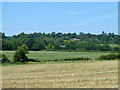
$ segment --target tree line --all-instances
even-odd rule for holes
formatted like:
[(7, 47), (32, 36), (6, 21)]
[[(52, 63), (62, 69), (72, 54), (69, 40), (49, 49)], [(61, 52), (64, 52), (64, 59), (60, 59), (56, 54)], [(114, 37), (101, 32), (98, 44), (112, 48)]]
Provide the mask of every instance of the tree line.
[(0, 33), (2, 37), (2, 49), (5, 50), (16, 50), (18, 46), (20, 46), (24, 44), (26, 44), (29, 49), (30, 50), (34, 51), (45, 50), (67, 50), (84, 51), (98, 50), (101, 51), (117, 51), (120, 49), (117, 47), (112, 47), (108, 44), (119, 44), (119, 36), (114, 34), (115, 33), (108, 33), (108, 34), (103, 31), (102, 33), (97, 35), (95, 34), (85, 33), (87, 34), (80, 32), (79, 34), (73, 33), (54, 33), (56, 32), (48, 33), (31, 33), (29, 34), (21, 33), (17, 35), (10, 36), (6, 36), (5, 33)]

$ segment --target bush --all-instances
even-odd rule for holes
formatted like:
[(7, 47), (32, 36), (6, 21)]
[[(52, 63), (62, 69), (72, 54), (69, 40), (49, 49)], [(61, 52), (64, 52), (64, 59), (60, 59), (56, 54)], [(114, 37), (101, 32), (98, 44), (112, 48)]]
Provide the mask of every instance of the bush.
[(120, 50), (119, 47), (114, 47), (113, 50), (115, 51), (119, 51)]
[(112, 60), (120, 58), (120, 54), (109, 54), (107, 55), (102, 55), (97, 59), (102, 60)]
[(56, 61), (74, 61), (87, 60), (93, 60), (91, 58), (83, 57), (77, 57), (75, 58), (67, 58), (61, 59), (57, 59), (53, 60), (55, 59), (51, 60), (44, 60), (43, 62)]
[(16, 51), (14, 55), (14, 62), (13, 60), (14, 63), (19, 62), (23, 62), (28, 60), (28, 57), (24, 54), (26, 53), (22, 52)]
[(22, 63), (26, 61), (28, 61), (28, 57), (26, 55), (28, 52), (28, 48), (24, 43), (22, 46), (18, 47), (18, 48), (15, 53), (14, 56), (13, 61), (14, 59), (13, 63), (19, 62), (23, 62)]
[(5, 63), (10, 63), (10, 60), (5, 56), (7, 55), (2, 54), (2, 61), (0, 62)]
[(100, 47), (100, 51), (111, 51), (111, 49), (112, 49), (110, 45), (106, 44), (105, 44)]
[(120, 52), (118, 55), (117, 53), (117, 58), (120, 59)]
[(66, 58), (61, 60), (64, 61), (73, 61), (86, 60), (90, 60), (90, 58), (84, 57), (77, 57), (75, 58)]

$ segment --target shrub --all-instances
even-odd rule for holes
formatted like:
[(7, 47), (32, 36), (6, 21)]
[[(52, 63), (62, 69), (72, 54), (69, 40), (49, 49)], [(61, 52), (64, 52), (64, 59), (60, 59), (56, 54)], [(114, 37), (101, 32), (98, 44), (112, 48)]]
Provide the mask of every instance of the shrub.
[(119, 51), (120, 50), (119, 47), (114, 47), (113, 50), (115, 51)]
[(117, 56), (118, 59), (120, 59), (120, 53), (118, 53)]
[(100, 51), (111, 51), (111, 49), (112, 49), (110, 45), (106, 44), (105, 44), (100, 47)]
[(66, 61), (73, 61), (86, 60), (90, 60), (90, 58), (84, 57), (77, 57), (75, 58), (66, 58), (61, 60)]
[(13, 60), (14, 63), (19, 62), (23, 62), (28, 60), (28, 57), (24, 54), (26, 53), (22, 52), (16, 51), (14, 55), (14, 62)]
[(74, 61), (87, 60), (93, 60), (91, 58), (83, 57), (78, 57), (74, 58), (67, 58), (61, 59), (49, 60), (46, 61), (46, 60), (42, 62), (56, 61)]
[(97, 59), (102, 60), (112, 60), (120, 58), (120, 54), (109, 54), (107, 55), (102, 55)]
[(5, 56), (7, 55), (2, 54), (2, 61), (0, 62), (5, 63), (10, 63), (10, 60)]
[(28, 57), (26, 55), (28, 52), (28, 48), (24, 43), (22, 46), (18, 47), (18, 48), (15, 53), (14, 56), (13, 60), (15, 61), (13, 61), (14, 63), (19, 62), (23, 62), (28, 61)]

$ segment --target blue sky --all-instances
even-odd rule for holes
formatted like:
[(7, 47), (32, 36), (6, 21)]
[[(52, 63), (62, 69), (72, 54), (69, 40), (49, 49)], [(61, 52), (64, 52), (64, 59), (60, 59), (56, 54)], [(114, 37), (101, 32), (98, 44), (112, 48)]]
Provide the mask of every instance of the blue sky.
[(15, 35), (22, 32), (28, 33), (41, 32), (49, 33), (54, 32), (59, 32), (66, 33), (71, 32), (71, 33), (75, 32), (77, 33), (81, 32), (88, 33), (99, 34), (103, 31), (105, 31), (107, 33), (111, 32), (112, 33), (114, 32), (116, 35), (118, 32), (118, 3), (116, 2), (72, 2), (4, 2), (2, 5), (2, 32), (5, 32), (6, 35)]

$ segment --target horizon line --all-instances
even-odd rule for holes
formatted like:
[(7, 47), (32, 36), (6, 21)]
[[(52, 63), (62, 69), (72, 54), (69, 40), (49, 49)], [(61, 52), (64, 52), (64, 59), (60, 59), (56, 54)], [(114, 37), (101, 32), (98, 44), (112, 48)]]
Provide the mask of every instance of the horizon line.
[(7, 36), (12, 36), (22, 34), (20, 33), (28, 34), (41, 33), (41, 34), (45, 33), (46, 34), (50, 34), (55, 33), (55, 34), (59, 33), (66, 34), (70, 33), (71, 34), (76, 33), (76, 35), (79, 35), (79, 33), (87, 34), (98, 35), (103, 34), (101, 33), (104, 32), (106, 35), (110, 33), (116, 35), (120, 35), (113, 32), (111, 32), (105, 33), (107, 32), (103, 31), (100, 33), (96, 34), (98, 33), (94, 33), (86, 32), (87, 33), (83, 32), (78, 32), (80, 33), (76, 32), (37, 32), (27, 33), (23, 32), (11, 35), (6, 35), (5, 32), (0, 32), (0, 33), (4, 33), (6, 37)]

